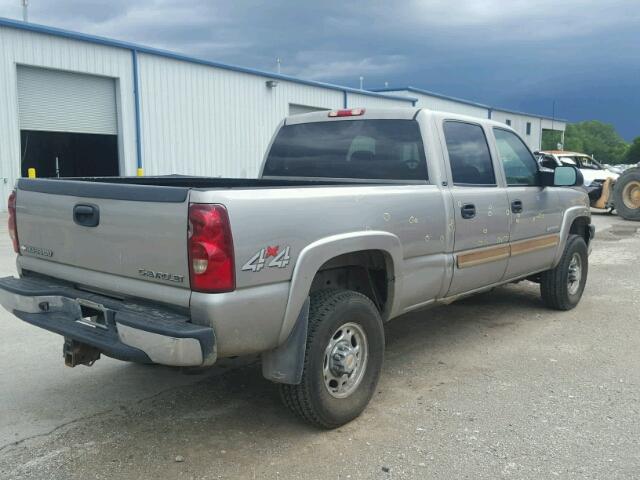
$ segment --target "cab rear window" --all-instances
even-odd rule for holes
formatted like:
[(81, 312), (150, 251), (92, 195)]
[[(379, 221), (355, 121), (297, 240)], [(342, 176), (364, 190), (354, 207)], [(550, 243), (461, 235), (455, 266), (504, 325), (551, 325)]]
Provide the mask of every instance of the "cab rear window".
[(277, 134), (267, 158), (263, 174), (265, 176), (310, 177), (400, 180), (427, 180), (426, 158), (418, 124), (415, 120), (348, 120), (286, 125)]

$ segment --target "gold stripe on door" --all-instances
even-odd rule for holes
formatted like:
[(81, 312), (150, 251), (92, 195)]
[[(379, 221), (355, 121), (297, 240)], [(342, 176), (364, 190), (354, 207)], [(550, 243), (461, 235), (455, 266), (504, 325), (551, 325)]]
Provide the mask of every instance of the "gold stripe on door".
[(457, 265), (459, 269), (471, 267), (504, 259), (509, 257), (509, 245), (505, 244), (491, 247), (487, 247), (473, 250), (463, 253), (457, 255)]
[(527, 240), (523, 240), (510, 243), (511, 251), (510, 255), (513, 256), (529, 253), (557, 246), (559, 243), (559, 235), (555, 234), (548, 235)]
[(514, 242), (507, 244), (488, 247), (484, 247), (457, 254), (457, 267), (462, 269), (497, 261), (514, 256), (530, 253), (557, 246), (561, 238), (556, 234), (552, 234), (531, 239)]

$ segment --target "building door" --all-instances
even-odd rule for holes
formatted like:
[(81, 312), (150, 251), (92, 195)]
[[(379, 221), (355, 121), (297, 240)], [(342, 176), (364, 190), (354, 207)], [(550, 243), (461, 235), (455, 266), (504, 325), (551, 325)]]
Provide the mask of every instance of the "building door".
[(21, 174), (26, 177), (29, 168), (35, 168), (38, 177), (69, 176), (107, 176), (119, 174), (116, 100), (114, 79), (110, 78), (25, 66), (17, 66), (17, 75), (19, 116), (21, 144)]
[(495, 166), (491, 156), (486, 136), (483, 127), (477, 124), (458, 121), (445, 121), (443, 127), (446, 147), (453, 184), (450, 189), (453, 198), (455, 215), (454, 256), (455, 263), (452, 281), (447, 296), (471, 291), (501, 281), (506, 270), (509, 254), (509, 231), (508, 200), (506, 189), (498, 184), (495, 173)]

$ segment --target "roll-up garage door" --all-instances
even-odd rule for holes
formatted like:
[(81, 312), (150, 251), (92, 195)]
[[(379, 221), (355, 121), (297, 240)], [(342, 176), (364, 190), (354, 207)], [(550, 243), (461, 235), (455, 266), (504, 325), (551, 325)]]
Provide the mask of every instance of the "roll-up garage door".
[(20, 129), (55, 132), (68, 132), (109, 135), (117, 135), (117, 123), (115, 89), (114, 79), (109, 78), (34, 67), (18, 66), (17, 73)]

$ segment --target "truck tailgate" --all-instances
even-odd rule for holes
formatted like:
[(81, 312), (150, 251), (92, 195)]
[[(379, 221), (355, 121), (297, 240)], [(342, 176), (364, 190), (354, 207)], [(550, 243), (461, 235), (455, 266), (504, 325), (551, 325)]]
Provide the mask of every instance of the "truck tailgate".
[[(188, 188), (100, 183), (96, 182), (63, 180), (32, 180), (20, 179), (18, 186), (16, 206), (17, 228), (21, 255), (35, 257), (45, 261), (187, 289), (189, 285), (187, 250)], [(112, 290), (118, 292), (117, 283)]]

